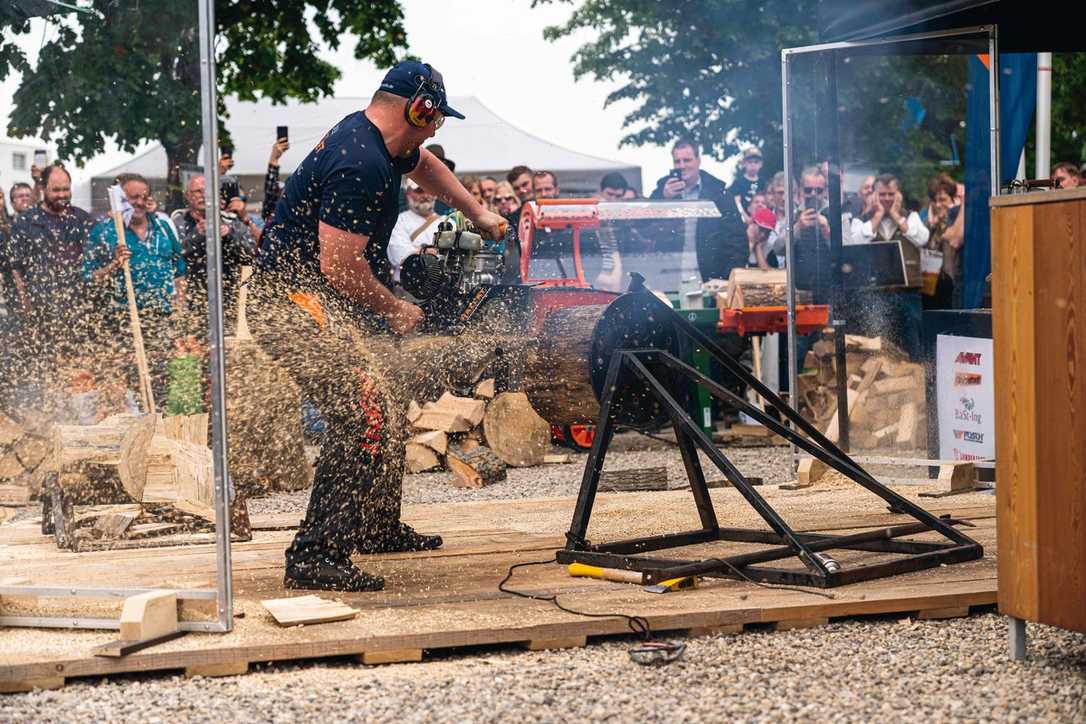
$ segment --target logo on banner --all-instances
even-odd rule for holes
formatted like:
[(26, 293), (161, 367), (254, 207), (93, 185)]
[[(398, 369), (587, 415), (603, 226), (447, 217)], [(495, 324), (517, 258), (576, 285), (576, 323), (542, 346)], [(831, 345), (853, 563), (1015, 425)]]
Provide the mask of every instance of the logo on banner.
[(982, 353), (976, 352), (967, 352), (963, 351), (959, 353), (955, 359), (955, 363), (977, 366), (981, 366), (981, 361)]
[(982, 375), (978, 373), (956, 372), (954, 378), (954, 386), (977, 386), (981, 384), (982, 379)]
[(956, 439), (974, 443), (983, 444), (984, 440), (984, 433), (980, 432), (961, 430), (955, 429), (953, 432)]

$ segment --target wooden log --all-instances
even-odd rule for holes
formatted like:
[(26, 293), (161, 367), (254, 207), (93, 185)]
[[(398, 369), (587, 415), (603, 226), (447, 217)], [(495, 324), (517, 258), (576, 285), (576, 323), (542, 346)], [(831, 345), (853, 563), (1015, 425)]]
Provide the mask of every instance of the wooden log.
[(767, 270), (740, 268), (731, 269), (728, 281), (728, 308), (779, 306), (786, 306), (787, 283), (785, 270)]
[(647, 468), (619, 470), (606, 470), (601, 472), (599, 483), (599, 490), (606, 492), (621, 492), (667, 490), (669, 487), (667, 467), (665, 466)]
[(542, 464), (544, 455), (550, 450), (551, 432), (549, 423), (538, 415), (524, 393), (505, 392), (498, 395), (487, 407), (483, 422), (483, 428), (487, 444), (504, 463), (516, 467), (532, 466)]
[(590, 380), (592, 346), (596, 327), (606, 307), (599, 305), (564, 308), (552, 312), (542, 326), (536, 347), (528, 356), (524, 377), (523, 389), (538, 415), (551, 424), (564, 425), (595, 422), (599, 415), (599, 403)]
[(154, 432), (157, 420), (155, 415), (116, 415), (92, 426), (57, 425), (54, 429), (52, 468), (61, 473), (79, 472), (93, 466), (113, 468), (120, 487), (131, 500), (141, 501), (147, 478), (147, 455)]
[(482, 421), (485, 412), (486, 404), (483, 400), (455, 396), (446, 391), (436, 402), (426, 403), (422, 409), (423, 415), (432, 411), (451, 412), (460, 416), (469, 422), (472, 428), (479, 425)]
[(454, 410), (431, 409), (422, 411), (418, 418), (412, 423), (413, 427), (424, 430), (439, 431), (446, 433), (468, 432), (473, 427), (472, 423)]
[(457, 487), (477, 489), (505, 479), (507, 474), (506, 465), (493, 451), (483, 445), (467, 451), (454, 446), (449, 449), (447, 463), (453, 474), (452, 484)]
[(431, 447), (425, 445), (409, 442), (405, 446), (405, 455), (407, 471), (411, 473), (417, 473), (431, 470), (440, 466), (440, 459), (437, 454)]

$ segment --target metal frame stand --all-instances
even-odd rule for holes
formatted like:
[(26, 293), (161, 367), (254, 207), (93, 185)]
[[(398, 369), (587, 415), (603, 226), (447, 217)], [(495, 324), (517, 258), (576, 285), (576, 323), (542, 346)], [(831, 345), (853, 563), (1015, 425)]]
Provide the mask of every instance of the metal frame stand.
[[(559, 563), (580, 563), (642, 572), (645, 584), (691, 575), (742, 578), (773, 583), (821, 587), (831, 587), (982, 558), (983, 547), (954, 527), (959, 521), (939, 518), (881, 484), (707, 336), (649, 293), (645, 295), (645, 308), (673, 324), (677, 334), (704, 348), (723, 368), (750, 386), (771, 408), (801, 431), (802, 435), (666, 351), (654, 349), (617, 350), (610, 359), (595, 440), (589, 456), (565, 548), (557, 554)], [(776, 433), (884, 500), (892, 510), (910, 515), (916, 522), (848, 535), (806, 534), (794, 531), (690, 417), (672, 389), (685, 389), (692, 381), (718, 399), (728, 401)], [(702, 526), (698, 530), (599, 544), (592, 544), (586, 537), (605, 457), (620, 414), (613, 403), (617, 392), (637, 384), (647, 389), (671, 420)], [(769, 526), (771, 530), (720, 528), (697, 453), (701, 449)], [(639, 556), (643, 553), (715, 541), (772, 544), (771, 548), (729, 557), (692, 560)], [(893, 560), (855, 566), (842, 566), (825, 552), (834, 549), (900, 554)], [(757, 566), (798, 556), (807, 570)], [(923, 542), (901, 538), (931, 531), (941, 533), (949, 542)]]

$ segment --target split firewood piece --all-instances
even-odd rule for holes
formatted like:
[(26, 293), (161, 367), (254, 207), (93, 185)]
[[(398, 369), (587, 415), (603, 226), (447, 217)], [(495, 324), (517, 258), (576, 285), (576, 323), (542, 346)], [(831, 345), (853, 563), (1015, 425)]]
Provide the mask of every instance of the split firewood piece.
[(121, 415), (108, 418), (97, 425), (89, 426), (57, 425), (54, 429), (53, 469), (59, 472), (76, 472), (88, 465), (112, 467), (116, 469), (116, 477), (125, 494), (133, 500), (141, 502), (147, 477), (147, 456), (156, 425), (156, 415)]
[(413, 473), (417, 473), (427, 471), (439, 467), (441, 463), (437, 453), (429, 446), (412, 442), (408, 442), (405, 446), (406, 467), (408, 472)]
[(437, 401), (423, 406), (423, 412), (437, 410), (454, 412), (468, 421), (473, 428), (482, 422), (487, 404), (482, 400), (464, 397), (458, 397), (446, 391)]
[(551, 443), (551, 425), (536, 413), (526, 395), (520, 392), (504, 392), (497, 395), (487, 407), (483, 421), (483, 428), (487, 444), (502, 461), (515, 467), (532, 466), (542, 464), (544, 455), (549, 452)]
[(456, 487), (477, 489), (504, 480), (507, 474), (506, 464), (489, 448), (482, 446), (467, 451), (454, 446), (449, 448), (447, 463), (453, 474), (452, 484)]
[(492, 378), (488, 378), (478, 383), (474, 390), (474, 395), (477, 397), (487, 399), (491, 399), (496, 395), (495, 386), (495, 380)]
[(337, 601), (323, 599), (315, 595), (308, 595), (288, 598), (263, 600), (260, 602), (280, 626), (293, 626), (349, 620), (357, 616), (358, 610)]
[(417, 434), (409, 439), (408, 443), (426, 446), (439, 455), (446, 455), (448, 446), (448, 437), (446, 433), (439, 430), (435, 430)]
[(915, 436), (918, 420), (918, 412), (916, 404), (912, 402), (908, 402), (902, 406), (898, 426), (896, 441), (897, 444), (901, 445), (914, 446)]
[(430, 410), (423, 410), (416, 420), (411, 425), (418, 429), (440, 431), (447, 433), (468, 432), (473, 426), (471, 422), (453, 410), (444, 410), (432, 409)]
[(412, 399), (409, 403), (406, 414), (407, 420), (411, 423), (415, 423), (422, 414), (422, 410), (418, 403)]

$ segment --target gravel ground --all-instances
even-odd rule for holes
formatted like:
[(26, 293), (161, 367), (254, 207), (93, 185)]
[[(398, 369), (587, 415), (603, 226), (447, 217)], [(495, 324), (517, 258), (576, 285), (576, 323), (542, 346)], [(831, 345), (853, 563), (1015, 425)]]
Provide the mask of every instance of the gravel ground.
[(435, 657), (422, 663), (367, 668), (345, 662), (273, 665), (241, 677), (185, 680), (179, 677), (131, 676), (69, 685), (61, 690), (0, 697), (0, 721), (49, 721), (406, 721), (611, 721), (615, 722), (816, 721), (909, 722), (935, 720), (1080, 722), (1086, 720), (1086, 637), (1038, 625), (1030, 625), (1030, 661), (1015, 664), (1006, 657), (1006, 618), (992, 614), (948, 621), (848, 621), (821, 628), (778, 633), (758, 632), (692, 639), (683, 660), (663, 668), (643, 668), (628, 661), (629, 640), (613, 640), (579, 649), (551, 652), (485, 649)]
[[(520, 498), (575, 497), (578, 492), (587, 454), (555, 449), (555, 453), (571, 453), (572, 463), (522, 468), (508, 468), (507, 480), (476, 490), (456, 488), (449, 483), (452, 474), (446, 471), (405, 475), (403, 490), (403, 502), (409, 504), (457, 502)], [(667, 466), (670, 485), (675, 486), (685, 482), (686, 477), (680, 455), (674, 445), (646, 438), (640, 438), (647, 449), (609, 452), (604, 470), (615, 470)], [(766, 485), (785, 483), (794, 479), (788, 448), (783, 446), (729, 448), (726, 453), (744, 475), (762, 477)], [(308, 490), (248, 501), (250, 512), (255, 514), (297, 512), (304, 512), (308, 499)], [(724, 478), (702, 454), (703, 468), (708, 479)], [(625, 445), (634, 445), (637, 441), (626, 439)]]

